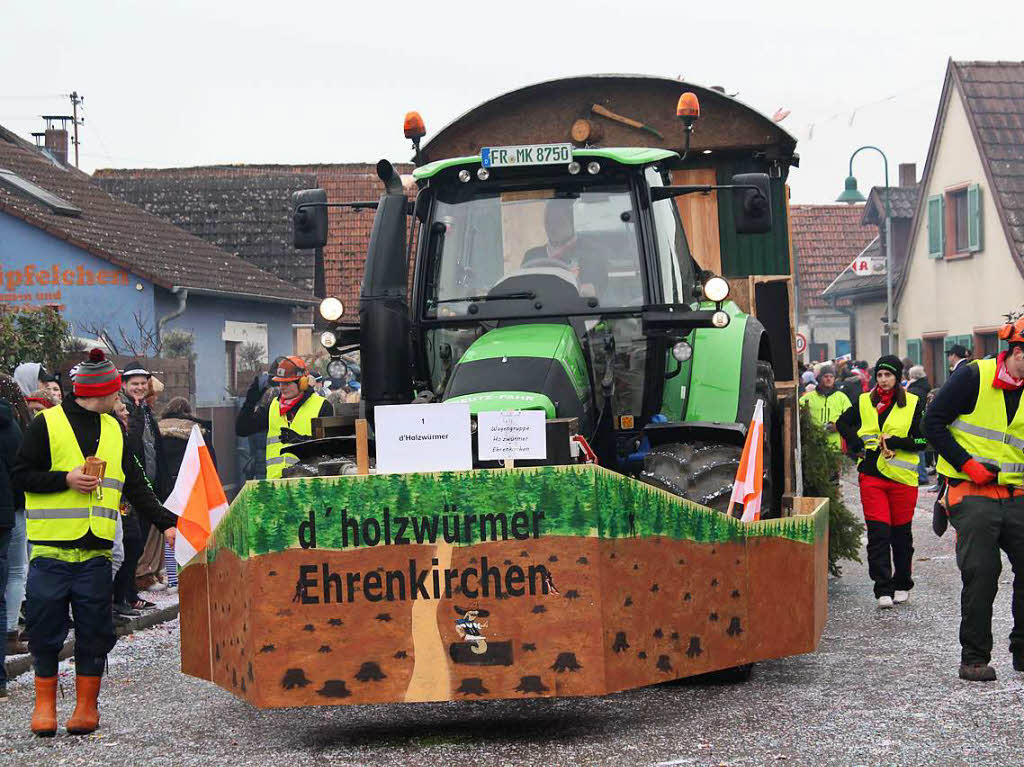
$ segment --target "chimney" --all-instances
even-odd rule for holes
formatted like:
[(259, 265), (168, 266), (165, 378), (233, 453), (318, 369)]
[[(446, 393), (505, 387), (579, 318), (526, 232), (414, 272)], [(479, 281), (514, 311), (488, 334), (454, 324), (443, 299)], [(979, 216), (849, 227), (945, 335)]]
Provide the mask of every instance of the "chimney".
[(902, 163), (898, 165), (899, 187), (911, 187), (916, 186), (917, 182), (916, 175), (916, 163)]
[(48, 127), (45, 132), (44, 146), (61, 164), (66, 166), (68, 159), (68, 130), (61, 128), (54, 128)]

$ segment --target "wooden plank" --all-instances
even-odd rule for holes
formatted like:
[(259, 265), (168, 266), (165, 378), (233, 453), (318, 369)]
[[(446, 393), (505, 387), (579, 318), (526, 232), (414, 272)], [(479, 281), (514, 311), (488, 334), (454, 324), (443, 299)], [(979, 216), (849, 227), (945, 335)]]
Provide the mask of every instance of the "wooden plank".
[[(718, 203), (717, 191), (706, 194), (688, 194), (675, 198), (687, 236), (691, 252), (700, 267), (718, 274), (722, 274), (721, 245), (719, 230)], [(672, 171), (672, 181), (675, 185), (698, 184), (715, 184), (717, 180), (715, 169), (689, 169)]]
[(356, 432), (356, 453), (357, 473), (360, 475), (367, 475), (369, 471), (368, 438), (368, 431), (366, 419), (361, 418), (356, 420), (355, 424)]

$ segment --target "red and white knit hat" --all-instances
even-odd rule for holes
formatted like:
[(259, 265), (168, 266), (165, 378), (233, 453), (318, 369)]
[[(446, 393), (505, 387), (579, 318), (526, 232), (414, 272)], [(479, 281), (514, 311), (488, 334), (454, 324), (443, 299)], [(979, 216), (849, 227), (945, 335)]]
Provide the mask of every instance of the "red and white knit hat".
[(99, 348), (90, 350), (88, 359), (78, 365), (74, 375), (73, 392), (78, 397), (103, 397), (119, 391), (123, 382), (115, 365), (105, 357), (104, 352)]

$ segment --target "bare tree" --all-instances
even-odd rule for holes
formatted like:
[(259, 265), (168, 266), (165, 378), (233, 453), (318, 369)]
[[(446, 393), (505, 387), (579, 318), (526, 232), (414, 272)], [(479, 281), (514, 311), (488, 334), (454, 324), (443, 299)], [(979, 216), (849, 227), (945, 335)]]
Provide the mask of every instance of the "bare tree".
[(126, 328), (120, 324), (111, 330), (104, 324), (99, 322), (81, 323), (81, 330), (103, 341), (113, 353), (119, 355), (123, 354), (138, 357), (150, 357), (159, 355), (159, 345), (156, 330), (143, 315), (141, 311), (136, 311), (132, 317), (134, 327)]

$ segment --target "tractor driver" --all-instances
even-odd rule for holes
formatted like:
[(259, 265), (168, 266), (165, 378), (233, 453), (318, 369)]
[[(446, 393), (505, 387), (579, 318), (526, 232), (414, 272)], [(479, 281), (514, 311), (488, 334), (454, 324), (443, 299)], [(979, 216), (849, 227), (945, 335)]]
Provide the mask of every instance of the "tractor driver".
[(335, 415), (330, 402), (316, 394), (311, 374), (305, 362), (298, 356), (288, 356), (279, 361), (272, 381), (279, 385), (279, 395), (272, 400), (267, 407), (258, 406), (267, 384), (265, 375), (256, 375), (247, 392), (246, 399), (236, 418), (236, 435), (246, 437), (263, 430), (267, 435), (266, 458), (266, 479), (281, 479), (284, 467), (299, 460), (290, 454), (282, 454), (282, 444), (293, 443), (312, 436), (312, 419), (319, 417), (329, 417)]
[(553, 262), (559, 262), (576, 276), (581, 296), (602, 296), (608, 284), (608, 267), (606, 255), (592, 252), (589, 248), (582, 247), (575, 229), (574, 216), (574, 200), (557, 198), (548, 201), (545, 208), (544, 223), (548, 243), (527, 250), (522, 262), (522, 268), (542, 267)]

